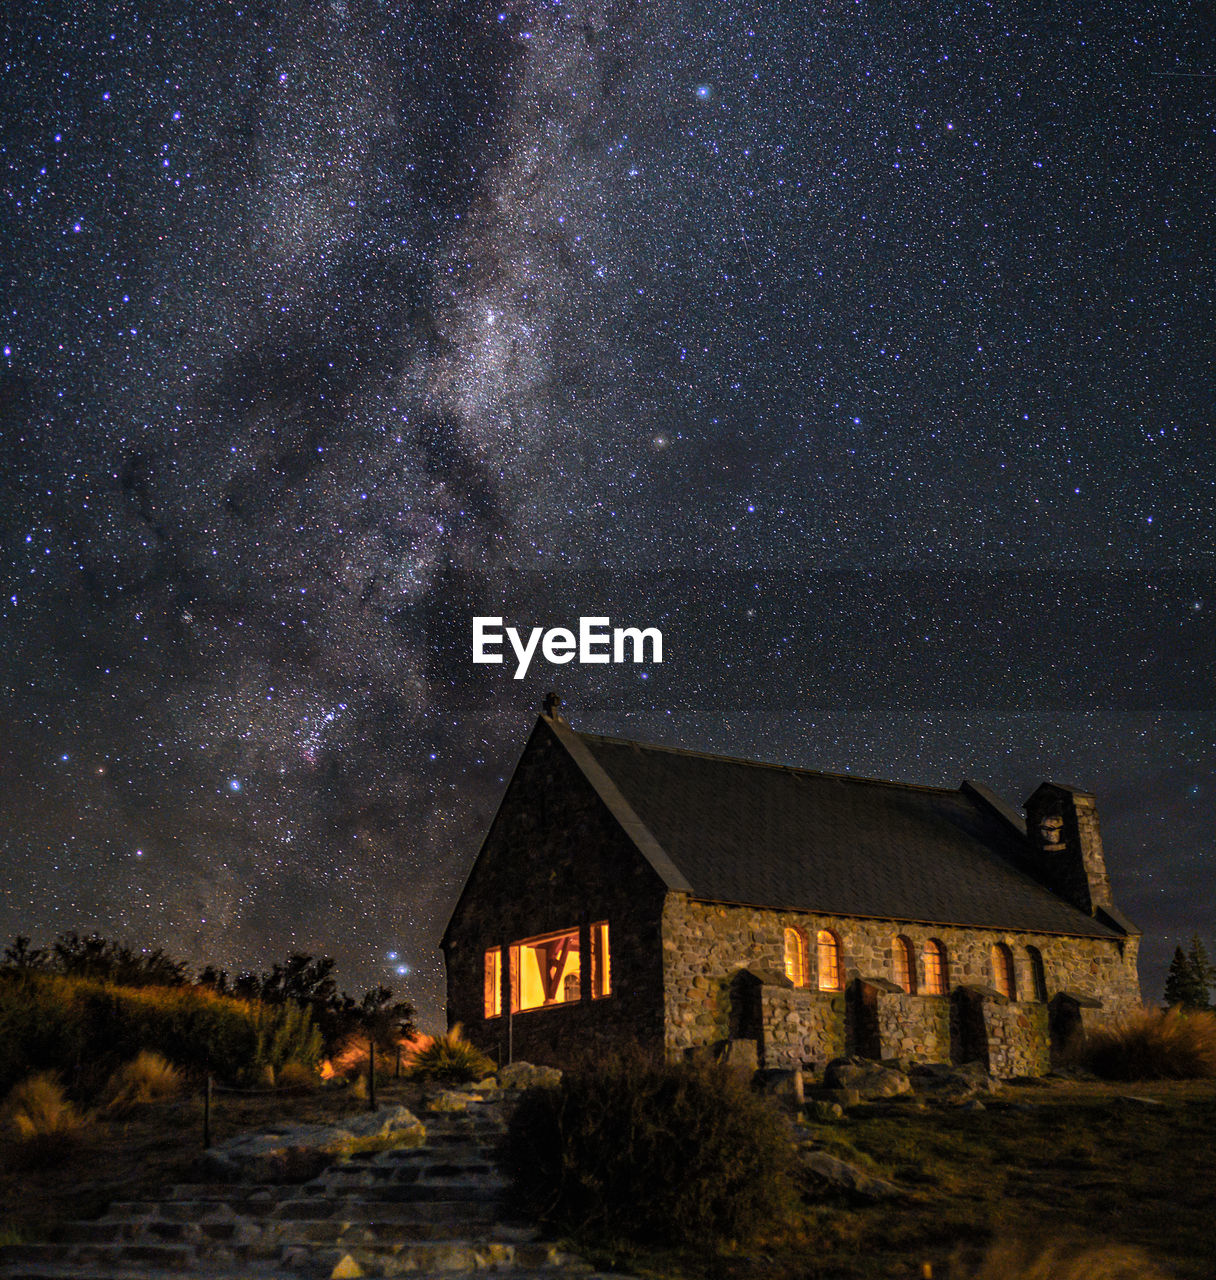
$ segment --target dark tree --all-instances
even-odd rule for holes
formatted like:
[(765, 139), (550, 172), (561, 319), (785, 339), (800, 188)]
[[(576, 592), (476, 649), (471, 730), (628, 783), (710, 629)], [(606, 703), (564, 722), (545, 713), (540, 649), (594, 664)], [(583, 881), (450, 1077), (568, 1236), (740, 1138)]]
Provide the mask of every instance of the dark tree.
[(1202, 943), (1196, 935), (1187, 953), (1180, 946), (1176, 947), (1167, 976), (1164, 995), (1165, 1002), (1169, 1007), (1180, 1006), (1186, 1009), (1202, 1010), (1210, 1007), (1210, 986), (1216, 978)]
[(5, 948), (2, 968), (21, 970), (41, 969), (47, 967), (50, 958), (48, 952), (42, 948), (31, 948), (29, 937), (18, 935), (10, 946)]

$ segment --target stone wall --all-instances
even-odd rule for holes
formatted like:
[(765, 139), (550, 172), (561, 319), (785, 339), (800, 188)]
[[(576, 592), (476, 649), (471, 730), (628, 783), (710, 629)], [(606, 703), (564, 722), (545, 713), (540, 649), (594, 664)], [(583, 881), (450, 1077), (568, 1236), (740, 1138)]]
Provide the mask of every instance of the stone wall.
[[(792, 1065), (796, 1059), (819, 1066), (839, 1049), (923, 1061), (966, 1060), (950, 998), (893, 991), (893, 940), (898, 933), (912, 943), (918, 992), (925, 986), (924, 943), (933, 938), (946, 948), (948, 988), (993, 985), (992, 945), (1003, 942), (1013, 952), (1016, 987), (1014, 1002), (984, 1005), (985, 1053), (996, 1056), (1001, 1074), (1036, 1074), (1046, 1070), (1048, 1043), (1046, 1004), (1036, 997), (1030, 946), (1041, 954), (1048, 1001), (1061, 991), (1102, 1002), (1086, 1019), (1111, 1018), (1140, 1005), (1135, 939), (1082, 938), (947, 926), (927, 926), (723, 905), (672, 892), (663, 909), (663, 961), (667, 1051), (674, 1056), (753, 1032), (740, 1024), (739, 975), (744, 971), (763, 976), (766, 1009), (763, 1018), (761, 1057), (766, 1066)], [(815, 938), (819, 929), (831, 929), (840, 939), (846, 984), (862, 979), (875, 989), (873, 1010), (863, 1012), (874, 1024), (858, 1022), (860, 1011), (837, 995), (817, 991)], [(780, 993), (785, 927), (801, 928), (808, 941), (811, 990)]]
[[(665, 886), (619, 826), (548, 726), (542, 722), (534, 730), (449, 926), (445, 940), (449, 1024), (460, 1022), (468, 1039), (502, 1063), (509, 1059), (558, 1064), (579, 1053), (594, 1052), (631, 1040), (662, 1046), (663, 977), (661, 964), (660, 923)], [(513, 942), (579, 926), (583, 964), (582, 1000), (510, 1014), (509, 965), (504, 963), (503, 1015), (484, 1018), (483, 990), (485, 949), (500, 945), (505, 958)], [(589, 923), (608, 921), (612, 993), (606, 998), (591, 1000), (586, 962)]]
[(1039, 1002), (1014, 1002), (992, 989), (981, 986), (966, 986), (958, 989), (953, 997), (957, 1016), (955, 1055), (964, 1060), (979, 1060), (992, 1074), (1002, 1077), (1043, 1075), (1050, 1069), (1051, 1061), (1047, 1004)]

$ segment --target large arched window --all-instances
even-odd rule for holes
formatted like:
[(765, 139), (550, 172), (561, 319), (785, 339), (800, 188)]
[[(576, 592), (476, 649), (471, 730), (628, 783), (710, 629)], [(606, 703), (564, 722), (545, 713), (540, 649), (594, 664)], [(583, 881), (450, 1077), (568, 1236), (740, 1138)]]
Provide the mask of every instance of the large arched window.
[(1033, 945), (1026, 948), (1028, 957), (1032, 982), (1034, 1000), (1041, 1002), (1047, 1002), (1047, 987), (1044, 963), (1040, 950)]
[(818, 986), (820, 990), (843, 990), (843, 970), (839, 938), (830, 930), (819, 930), (817, 936)]
[(796, 928), (788, 927), (784, 930), (784, 964), (786, 976), (795, 987), (803, 988), (807, 986), (809, 981), (807, 940), (802, 931)]
[(909, 940), (902, 936), (897, 936), (892, 939), (892, 967), (893, 979), (905, 992), (916, 994), (916, 969), (913, 949)]
[(924, 993), (928, 995), (946, 995), (949, 979), (947, 954), (944, 945), (935, 938), (925, 942), (923, 953), (924, 965)]
[(997, 991), (1011, 1000), (1016, 999), (1016, 986), (1012, 954), (1009, 947), (1002, 943), (992, 945), (991, 954), (994, 987)]

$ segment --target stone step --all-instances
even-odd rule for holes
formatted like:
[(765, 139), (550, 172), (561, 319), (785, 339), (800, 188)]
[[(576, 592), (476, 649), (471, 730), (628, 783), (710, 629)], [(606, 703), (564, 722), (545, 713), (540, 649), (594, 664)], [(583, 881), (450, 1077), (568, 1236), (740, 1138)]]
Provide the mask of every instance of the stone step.
[(503, 1242), (474, 1243), (453, 1240), (409, 1244), (373, 1243), (338, 1247), (284, 1244), (281, 1255), (282, 1262), (308, 1276), (393, 1276), (408, 1273), (412, 1276), (421, 1271), (447, 1272), (539, 1270), (584, 1266), (552, 1243), (515, 1244)]
[(37, 1264), (53, 1267), (72, 1264), (101, 1268), (125, 1268), (132, 1269), (148, 1267), (178, 1273), (198, 1266), (198, 1252), (193, 1246), (181, 1244), (155, 1244), (121, 1240), (115, 1242), (81, 1243), (77, 1244), (64, 1242), (17, 1244), (0, 1246), (0, 1268), (7, 1268), (14, 1264)]
[(369, 1186), (360, 1184), (339, 1184), (332, 1187), (308, 1187), (306, 1196), (301, 1198), (362, 1200), (367, 1203), (449, 1202), (470, 1204), (491, 1203), (497, 1205), (501, 1200), (506, 1184), (499, 1179), (479, 1181), (455, 1181), (438, 1184), (421, 1184), (414, 1182), (387, 1182)]
[(69, 1243), (119, 1243), (137, 1241), (144, 1243), (181, 1243), (204, 1246), (216, 1242), (231, 1242), (239, 1233), (239, 1229), (247, 1220), (234, 1218), (218, 1221), (201, 1221), (196, 1218), (171, 1220), (150, 1216), (145, 1218), (84, 1221), (63, 1224), (55, 1230), (60, 1240)]
[(367, 1200), (351, 1197), (306, 1199), (284, 1202), (266, 1220), (326, 1221), (335, 1220), (357, 1221), (362, 1219), (396, 1223), (403, 1229), (434, 1224), (448, 1228), (463, 1225), (470, 1229), (495, 1221), (501, 1214), (499, 1205), (492, 1201), (409, 1200), (405, 1201)]

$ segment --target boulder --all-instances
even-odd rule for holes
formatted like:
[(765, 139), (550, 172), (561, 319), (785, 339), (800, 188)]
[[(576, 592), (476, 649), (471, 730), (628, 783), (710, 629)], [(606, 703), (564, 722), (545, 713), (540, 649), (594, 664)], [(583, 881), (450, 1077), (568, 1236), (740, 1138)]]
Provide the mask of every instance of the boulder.
[(956, 1066), (945, 1063), (918, 1064), (911, 1069), (910, 1078), (915, 1091), (949, 1100), (965, 1100), (980, 1094), (992, 1094), (998, 1092), (1001, 1087), (999, 1080), (991, 1076), (981, 1062), (970, 1062)]
[(287, 1183), (308, 1181), (334, 1161), (368, 1147), (420, 1145), (426, 1136), (423, 1125), (404, 1107), (392, 1106), (346, 1120), (340, 1125), (306, 1124), (283, 1124), (241, 1134), (215, 1146), (203, 1154), (200, 1164), (204, 1177), (221, 1182)]
[(561, 1070), (553, 1067), (533, 1064), (521, 1061), (512, 1063), (499, 1069), (496, 1076), (499, 1089), (526, 1089), (536, 1087), (552, 1087), (557, 1085), (563, 1076)]
[(861, 1199), (873, 1201), (901, 1198), (903, 1194), (894, 1184), (870, 1174), (854, 1165), (819, 1150), (813, 1150), (802, 1153), (802, 1166), (812, 1182), (819, 1184), (824, 1189), (844, 1192)]
[(426, 1111), (433, 1113), (448, 1113), (467, 1112), (471, 1104), (481, 1104), (484, 1100), (480, 1094), (464, 1092), (453, 1090), (443, 1090), (426, 1101)]
[(888, 1098), (911, 1092), (912, 1087), (908, 1076), (898, 1069), (866, 1058), (853, 1056), (831, 1060), (824, 1071), (824, 1087), (837, 1090), (855, 1090), (861, 1099)]
[(762, 1092), (789, 1106), (800, 1107), (804, 1101), (804, 1088), (801, 1070), (767, 1069), (756, 1073), (755, 1083)]

